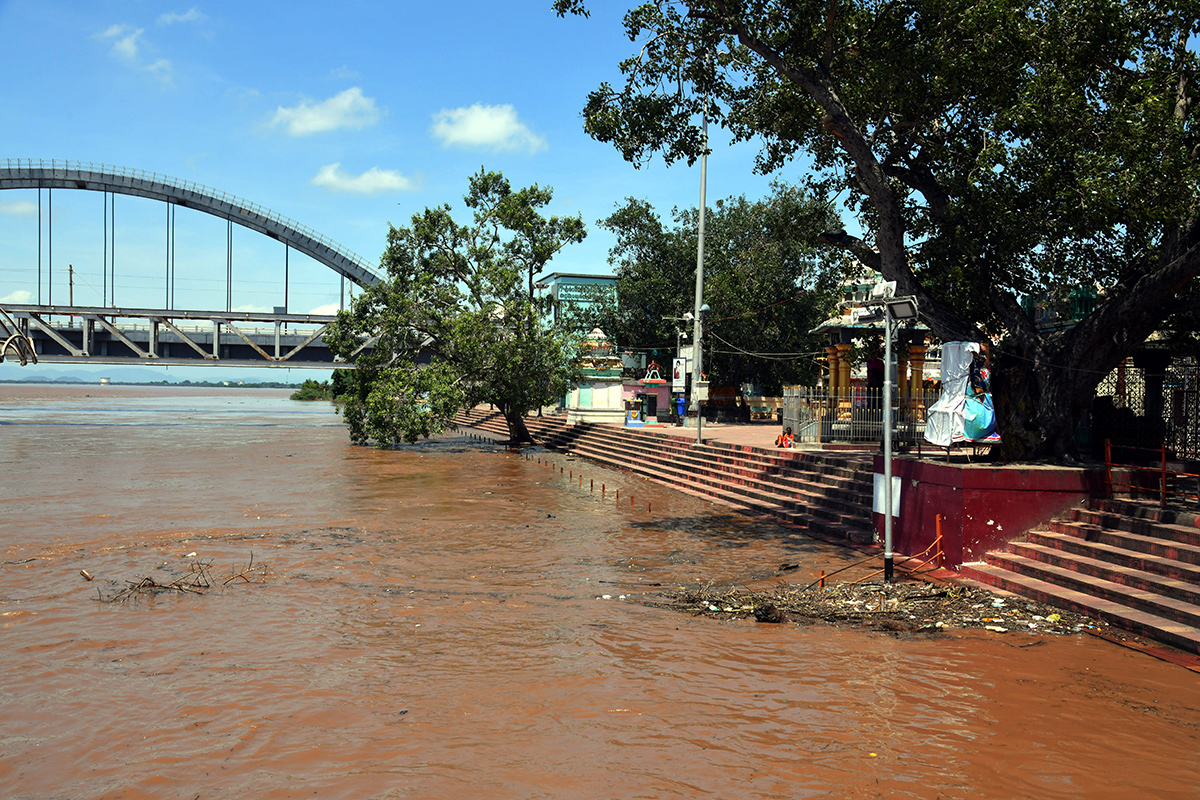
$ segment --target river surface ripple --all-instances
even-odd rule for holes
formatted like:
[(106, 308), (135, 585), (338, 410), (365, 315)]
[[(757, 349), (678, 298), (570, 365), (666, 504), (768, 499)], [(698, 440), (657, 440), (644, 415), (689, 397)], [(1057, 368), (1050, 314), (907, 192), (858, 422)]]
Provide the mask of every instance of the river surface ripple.
[[(796, 583), (851, 560), (846, 552), (642, 481), (542, 451), (519, 454), (456, 436), (387, 451), (353, 447), (330, 405), (290, 403), (284, 391), (0, 385), (0, 796), (7, 798), (860, 798), (1193, 798), (1200, 795), (1200, 675), (1091, 638), (965, 633), (900, 637), (823, 625), (781, 626), (692, 618), (643, 603), (663, 586), (763, 582), (783, 562), (800, 562)], [(167, 581), (200, 560), (221, 578), (253, 564), (266, 566), (266, 580), (236, 581), (201, 595), (163, 595), (114, 604), (95, 599), (147, 574)]]

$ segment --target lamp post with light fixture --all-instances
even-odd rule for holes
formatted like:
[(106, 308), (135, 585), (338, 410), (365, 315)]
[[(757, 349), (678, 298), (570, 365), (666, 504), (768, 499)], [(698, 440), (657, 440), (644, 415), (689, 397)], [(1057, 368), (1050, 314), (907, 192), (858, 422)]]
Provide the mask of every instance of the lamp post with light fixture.
[(895, 328), (901, 323), (916, 319), (919, 313), (917, 299), (911, 296), (889, 297), (883, 300), (885, 328), (885, 362), (883, 390), (884, 474), (884, 582), (889, 583), (893, 582), (893, 524), (892, 405), (893, 370), (892, 345)]

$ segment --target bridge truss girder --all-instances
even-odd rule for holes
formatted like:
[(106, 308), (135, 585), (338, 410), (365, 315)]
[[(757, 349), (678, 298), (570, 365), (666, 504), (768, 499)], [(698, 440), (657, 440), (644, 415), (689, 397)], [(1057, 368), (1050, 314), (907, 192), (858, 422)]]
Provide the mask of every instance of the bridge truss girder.
[(147, 198), (198, 210), (235, 223), (282, 242), (362, 286), (376, 285), (381, 280), (362, 257), (305, 226), (241, 198), (198, 184), (151, 172), (88, 162), (8, 159), (0, 165), (0, 189), (28, 189), (55, 188), (107, 192)]
[(9, 319), (8, 332), (0, 331), (3, 338), (25, 338), (33, 363), (87, 363), (195, 366), (201, 364), (240, 366), (338, 369), (354, 365), (334, 356), (321, 337), (335, 317), (323, 315), (232, 312), (171, 311), (78, 306), (6, 305), (0, 312), (0, 319)]

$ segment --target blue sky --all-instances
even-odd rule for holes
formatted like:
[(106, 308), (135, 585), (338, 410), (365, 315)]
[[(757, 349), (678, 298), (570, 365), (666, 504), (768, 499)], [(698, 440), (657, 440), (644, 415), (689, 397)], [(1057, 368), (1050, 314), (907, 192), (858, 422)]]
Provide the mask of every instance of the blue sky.
[[(9, 0), (0, 4), (6, 54), (0, 106), (6, 145), (0, 158), (70, 159), (155, 171), (234, 194), (296, 220), (377, 263), (389, 222), (403, 224), (425, 207), (448, 202), (460, 210), (468, 176), (481, 167), (502, 171), (517, 187), (535, 183), (554, 187), (553, 214), (582, 215), (591, 232), (585, 243), (567, 248), (550, 266), (555, 271), (602, 273), (613, 238), (594, 224), (627, 195), (646, 199), (663, 212), (698, 203), (699, 167), (655, 163), (637, 170), (611, 148), (584, 135), (580, 115), (587, 93), (605, 80), (620, 85), (618, 62), (635, 50), (623, 32), (622, 5), (595, 1), (591, 19), (556, 18), (548, 0), (529, 2), (258, 3), (58, 2), (54, 0)], [(101, 304), (103, 229), (102, 194), (58, 189), (53, 195), (54, 301), (66, 302), (66, 264), (76, 269), (75, 303)], [(119, 195), (116, 201), (118, 306), (160, 306), (164, 300), (165, 205)], [(199, 212), (181, 209), (175, 214), (177, 306), (208, 310), (225, 308), (225, 224)], [(38, 192), (11, 189), (0, 193), (0, 301), (17, 302), (37, 294)], [(283, 303), (283, 245), (235, 226), (233, 307), (264, 311)], [(729, 147), (714, 135), (707, 198), (765, 195), (770, 179), (752, 174), (754, 146)], [(337, 307), (340, 283), (334, 273), (293, 253), (289, 263), (289, 311), (307, 312)], [(42, 192), (43, 300), (48, 292), (48, 195)], [(797, 163), (779, 177), (797, 181), (804, 166)]]

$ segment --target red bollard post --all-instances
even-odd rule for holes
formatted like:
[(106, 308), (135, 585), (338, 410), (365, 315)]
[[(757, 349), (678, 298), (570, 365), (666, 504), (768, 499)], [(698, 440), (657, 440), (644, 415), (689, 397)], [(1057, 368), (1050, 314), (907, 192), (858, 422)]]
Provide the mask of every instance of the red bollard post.
[(820, 572), (819, 570), (818, 585), (819, 588), (825, 588), (825, 573), (822, 569)]

